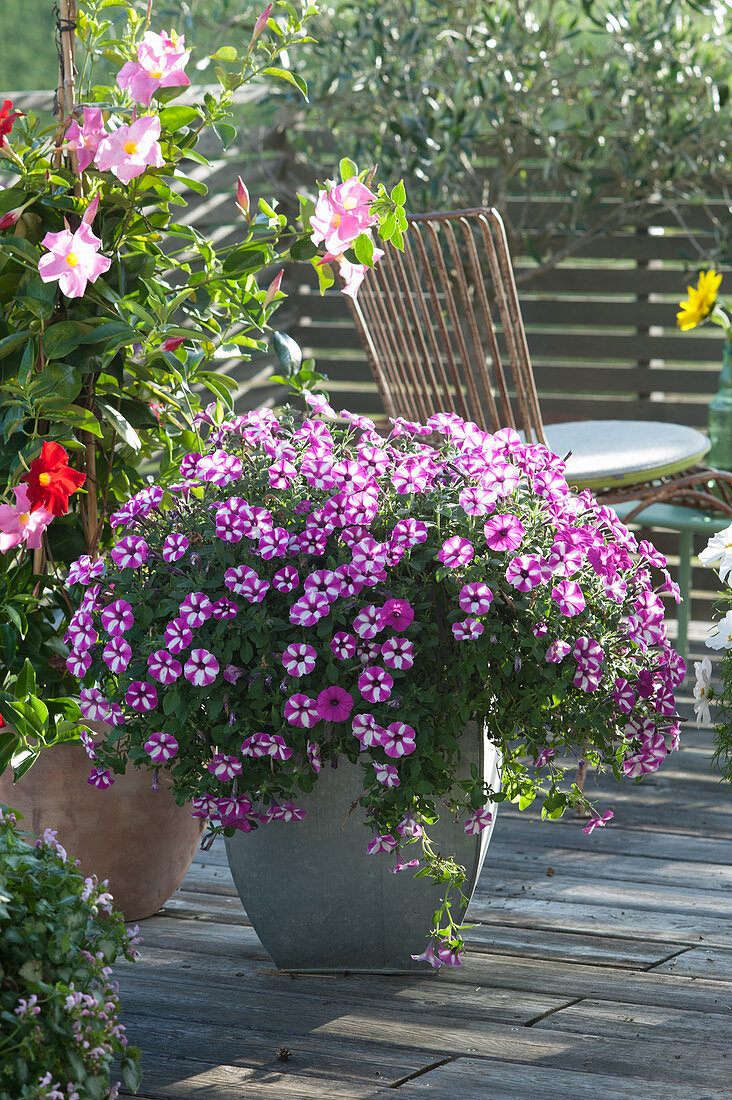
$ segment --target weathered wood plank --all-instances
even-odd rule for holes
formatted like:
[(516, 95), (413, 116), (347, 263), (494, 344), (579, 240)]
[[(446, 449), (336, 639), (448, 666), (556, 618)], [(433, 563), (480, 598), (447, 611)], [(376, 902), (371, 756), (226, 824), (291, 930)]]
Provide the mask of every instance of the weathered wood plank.
[(690, 949), (667, 961), (659, 964), (653, 968), (654, 972), (662, 972), (676, 975), (681, 978), (693, 978), (708, 977), (720, 981), (732, 982), (732, 950), (716, 947), (708, 947), (704, 946)]
[[(568, 1097), (595, 1097), (599, 1100), (680, 1100), (726, 1100), (732, 1096), (732, 1088), (726, 1087), (727, 1083), (709, 1088), (696, 1085), (691, 1093), (689, 1084), (679, 1084), (665, 1080), (651, 1080), (646, 1074), (617, 1076), (583, 1069), (572, 1071), (545, 1065), (536, 1066), (498, 1060), (460, 1058), (452, 1061), (400, 1086), (398, 1095), (406, 1100), (426, 1096), (433, 1100), (493, 1100), (528, 1100), (564, 1100)], [(392, 1100), (394, 1093), (390, 1090), (382, 1090), (373, 1095), (371, 1100)]]
[(533, 1025), (533, 1031), (547, 1028), (587, 1035), (659, 1041), (673, 1045), (677, 1051), (680, 1044), (693, 1039), (695, 1045), (704, 1044), (705, 1048), (720, 1048), (730, 1060), (730, 1076), (732, 1080), (732, 1003), (727, 1015), (709, 1014), (634, 1004), (627, 1002), (614, 1002), (595, 999), (586, 999), (558, 1011)]

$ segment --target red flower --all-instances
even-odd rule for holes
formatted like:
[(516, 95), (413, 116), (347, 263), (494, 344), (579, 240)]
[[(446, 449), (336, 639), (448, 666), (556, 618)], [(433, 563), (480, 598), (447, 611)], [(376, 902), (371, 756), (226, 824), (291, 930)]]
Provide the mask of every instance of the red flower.
[(57, 516), (66, 514), (68, 510), (68, 498), (84, 484), (86, 475), (68, 467), (68, 455), (64, 448), (55, 442), (44, 442), (40, 457), (31, 462), (28, 474), (22, 479), (28, 486), (28, 498), (32, 511), (42, 506)]
[(0, 144), (5, 136), (11, 132), (13, 124), (16, 118), (21, 117), (22, 112), (12, 112), (13, 102), (10, 100), (5, 100), (0, 111)]

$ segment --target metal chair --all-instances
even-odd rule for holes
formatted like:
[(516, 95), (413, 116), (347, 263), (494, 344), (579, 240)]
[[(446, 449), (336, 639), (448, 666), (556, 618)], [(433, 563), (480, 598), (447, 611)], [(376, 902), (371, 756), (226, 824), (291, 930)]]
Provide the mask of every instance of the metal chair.
[[(544, 425), (503, 222), (494, 208), (479, 208), (446, 213), (411, 215), (403, 254), (388, 245), (384, 257), (363, 282), (357, 299), (348, 301), (387, 415), (424, 420), (437, 411), (452, 411), (490, 431), (510, 425), (528, 441), (543, 444), (566, 460), (566, 478), (576, 489), (591, 489), (600, 500), (615, 507), (624, 520), (676, 531), (681, 535), (679, 581), (684, 598), (688, 600), (693, 531), (718, 531), (732, 522), (732, 474), (709, 469), (702, 461), (710, 446), (706, 435), (682, 425), (641, 421), (599, 420)], [(688, 601), (679, 615), (677, 646), (685, 655), (688, 623)]]

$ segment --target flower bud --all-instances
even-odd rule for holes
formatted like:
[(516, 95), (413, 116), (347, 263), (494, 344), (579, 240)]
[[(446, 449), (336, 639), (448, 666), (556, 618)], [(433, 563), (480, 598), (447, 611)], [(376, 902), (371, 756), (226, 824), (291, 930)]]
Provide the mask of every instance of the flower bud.
[(272, 302), (279, 291), (285, 269), (282, 269), (271, 283), (267, 290), (264, 301), (263, 306), (265, 308)]
[(245, 218), (249, 221), (249, 215), (250, 199), (248, 191), (240, 175), (237, 179), (237, 206)]
[(22, 207), (13, 209), (0, 218), (0, 230), (4, 230), (12, 227), (18, 223), (22, 213), (23, 209)]
[(254, 28), (249, 48), (250, 50), (265, 28), (272, 10), (273, 5), (271, 2), (264, 10), (257, 19)]

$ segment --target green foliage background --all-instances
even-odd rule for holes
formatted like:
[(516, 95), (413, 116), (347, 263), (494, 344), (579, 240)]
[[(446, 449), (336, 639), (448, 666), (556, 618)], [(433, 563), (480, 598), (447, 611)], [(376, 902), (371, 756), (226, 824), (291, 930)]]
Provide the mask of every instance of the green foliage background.
[(0, 97), (5, 98), (8, 92), (20, 90), (53, 89), (57, 79), (57, 60), (54, 39), (55, 20), (52, 0), (2, 0), (2, 18), (4, 47), (0, 54)]

